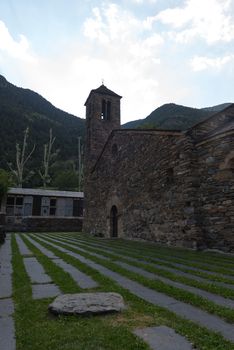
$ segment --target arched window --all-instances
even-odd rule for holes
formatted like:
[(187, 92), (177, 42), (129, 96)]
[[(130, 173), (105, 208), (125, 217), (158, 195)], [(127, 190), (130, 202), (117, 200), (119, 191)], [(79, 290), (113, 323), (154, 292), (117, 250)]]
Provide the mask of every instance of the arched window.
[(114, 206), (116, 205), (112, 206), (110, 214), (110, 231), (111, 229), (110, 236), (113, 237), (118, 237), (118, 211), (116, 206)]
[(103, 120), (106, 120), (106, 102), (103, 98), (102, 103), (102, 114), (101, 115)]
[(110, 120), (111, 118), (111, 103), (109, 100), (107, 103), (107, 120)]
[(102, 109), (101, 118), (104, 120), (110, 120), (111, 118), (111, 103), (110, 101), (106, 101), (104, 98), (102, 101)]

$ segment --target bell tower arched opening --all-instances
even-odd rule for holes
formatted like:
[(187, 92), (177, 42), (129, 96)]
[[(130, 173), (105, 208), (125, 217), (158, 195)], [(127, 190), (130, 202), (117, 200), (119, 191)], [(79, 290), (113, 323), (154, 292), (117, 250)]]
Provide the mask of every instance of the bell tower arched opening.
[(112, 237), (116, 237), (114, 238), (118, 237), (118, 211), (116, 206), (114, 206), (116, 205), (112, 206), (110, 214), (110, 231), (111, 229), (110, 236)]

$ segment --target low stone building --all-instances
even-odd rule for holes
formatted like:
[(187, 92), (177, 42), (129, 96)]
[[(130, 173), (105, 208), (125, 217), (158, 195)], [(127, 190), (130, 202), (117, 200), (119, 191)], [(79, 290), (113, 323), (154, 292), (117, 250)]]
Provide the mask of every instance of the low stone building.
[(86, 102), (87, 144), (85, 162), (85, 206), (84, 231), (108, 237), (117, 237), (141, 239), (179, 246), (195, 248), (214, 248), (226, 251), (234, 251), (234, 111), (234, 104), (186, 131), (150, 130), (138, 130), (120, 129), (120, 96), (103, 86), (91, 91)]
[(7, 195), (0, 208), (5, 214), (5, 227), (6, 231), (33, 231), (37, 232), (42, 231), (82, 231), (83, 213), (83, 204), (84, 194), (82, 192), (47, 190), (41, 189), (19, 188), (10, 188)]

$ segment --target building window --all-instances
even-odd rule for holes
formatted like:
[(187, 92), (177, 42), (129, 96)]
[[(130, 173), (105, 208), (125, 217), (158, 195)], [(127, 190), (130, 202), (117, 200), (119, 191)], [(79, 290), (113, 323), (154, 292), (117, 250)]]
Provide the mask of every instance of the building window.
[(56, 200), (55, 198), (51, 198), (50, 201), (50, 210), (49, 215), (51, 216), (55, 216), (56, 214)]
[(9, 216), (22, 216), (23, 214), (23, 197), (21, 196), (8, 196), (7, 198), (6, 211), (6, 215)]

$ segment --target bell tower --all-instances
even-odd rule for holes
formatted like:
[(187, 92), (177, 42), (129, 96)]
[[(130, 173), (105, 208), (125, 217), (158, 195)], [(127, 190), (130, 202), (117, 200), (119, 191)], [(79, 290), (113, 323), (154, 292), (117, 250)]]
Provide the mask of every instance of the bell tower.
[(112, 130), (116, 129), (120, 129), (120, 101), (122, 97), (110, 90), (103, 84), (96, 89), (92, 89), (85, 103), (86, 109), (86, 167), (90, 169), (94, 165), (104, 146)]

